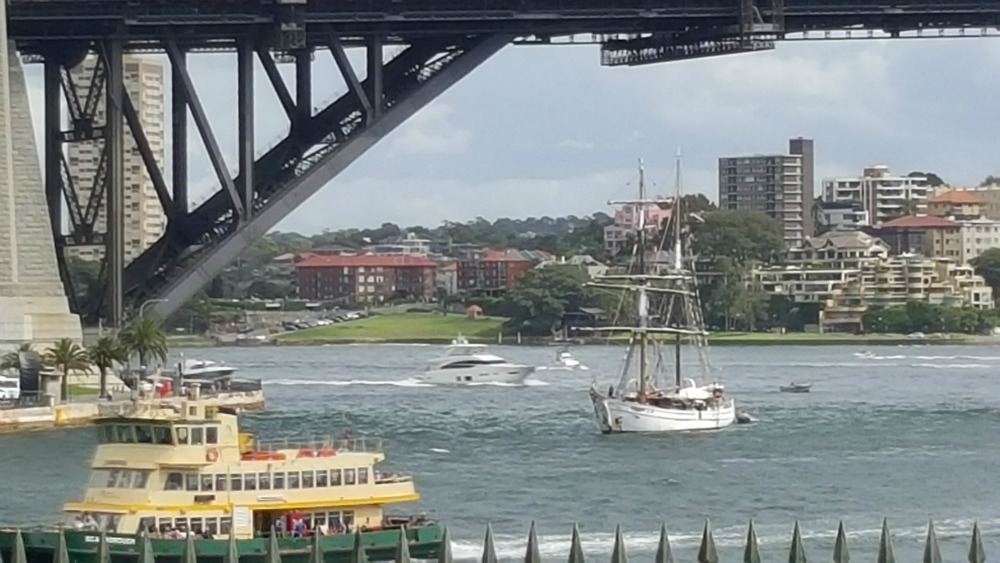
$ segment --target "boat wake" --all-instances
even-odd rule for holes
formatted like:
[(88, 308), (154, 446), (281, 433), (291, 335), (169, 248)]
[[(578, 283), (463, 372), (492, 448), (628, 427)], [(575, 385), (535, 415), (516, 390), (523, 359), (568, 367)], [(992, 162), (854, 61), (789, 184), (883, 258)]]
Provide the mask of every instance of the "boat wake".
[(421, 382), (412, 377), (400, 380), (323, 380), (301, 379), (288, 379), (269, 381), (264, 382), (267, 385), (286, 386), (384, 386), (407, 387), (434, 387), (434, 385)]
[[(526, 547), (526, 533), (513, 535), (509, 534), (494, 534), (494, 540), (497, 558), (501, 560), (515, 560), (523, 557)], [(581, 546), (587, 556), (606, 557), (611, 554), (614, 543), (614, 532), (581, 532)], [(631, 556), (656, 553), (659, 540), (659, 531), (624, 532), (627, 553)], [(972, 520), (960, 519), (934, 521), (936, 535), (939, 541), (955, 540), (965, 542), (973, 524)], [(571, 540), (570, 533), (551, 535), (539, 535), (539, 551), (543, 559), (554, 558), (564, 558), (570, 550)], [(760, 547), (773, 546), (785, 549), (789, 540), (789, 531), (785, 525), (764, 525), (754, 522)], [(713, 536), (718, 547), (740, 549), (745, 545), (746, 527), (742, 525), (713, 529)], [(831, 545), (836, 538), (837, 522), (803, 525), (801, 533), (804, 540)], [(479, 560), (482, 554), (482, 539), (474, 540), (457, 539), (452, 542), (453, 557), (457, 560)], [(927, 532), (926, 522), (892, 529), (894, 541), (922, 542)], [(686, 551), (696, 549), (701, 540), (701, 531), (680, 533), (668, 530), (671, 546)], [(852, 545), (877, 545), (881, 532), (880, 525), (864, 529), (847, 529)], [(1000, 523), (1000, 518), (989, 522), (979, 521), (980, 528), (987, 527)], [(814, 526), (819, 529), (810, 530)]]
[(472, 382), (466, 383), (462, 386), (471, 387), (509, 387), (513, 388), (520, 387), (533, 387), (548, 386), (550, 383), (534, 379), (529, 378), (520, 383), (504, 382)]

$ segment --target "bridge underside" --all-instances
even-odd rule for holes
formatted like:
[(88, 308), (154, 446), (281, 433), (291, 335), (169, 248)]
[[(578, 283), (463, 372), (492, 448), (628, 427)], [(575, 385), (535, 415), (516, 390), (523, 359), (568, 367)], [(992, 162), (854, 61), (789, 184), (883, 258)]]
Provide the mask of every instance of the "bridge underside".
[[(353, 3), (326, 1), (261, 3), (236, 1), (102, 2), (11, 0), (10, 30), (26, 60), (45, 65), (45, 160), (46, 190), (54, 232), (60, 234), (64, 200), (68, 211), (69, 234), (56, 236), (64, 282), (69, 283), (63, 250), (78, 245), (102, 245), (105, 250), (99, 289), (75, 306), (89, 320), (119, 327), (128, 312), (153, 299), (156, 314), (167, 317), (221, 272), (228, 263), (398, 126), (512, 41), (544, 44), (557, 37), (587, 32), (598, 34), (605, 66), (634, 65), (768, 49), (790, 32), (858, 26), (890, 31), (1000, 25), (1000, 0), (972, 3), (944, 3), (948, 7), (894, 12), (856, 7), (829, 9), (822, 16), (778, 1), (729, 0), (708, 2), (701, 8), (568, 10), (567, 4), (589, 4), (583, 0), (560, 0), (560, 17), (544, 11), (508, 9), (507, 4), (526, 5), (526, 1), (491, 0), (494, 11), (437, 12), (361, 13)], [(172, 67), (172, 169), (169, 175), (159, 168), (134, 105), (123, 85), (123, 52), (166, 52)], [(231, 175), (186, 66), (192, 52), (221, 50), (237, 52), (238, 173)], [(124, 256), (123, 156), (126, 125), (168, 219), (166, 231), (158, 241), (127, 265)], [(254, 62), (257, 58), (290, 122), (288, 136), (259, 156), (254, 145)], [(190, 115), (216, 174), (219, 190), (197, 207), (189, 208), (187, 128)], [(341, 97), (315, 112), (312, 99), (312, 59), (320, 49), (332, 56), (348, 89)], [(70, 177), (64, 145), (83, 142), (100, 145), (99, 164), (85, 191)], [(77, 85), (70, 71), (91, 51), (99, 56), (89, 80)], [(368, 54), (362, 80), (345, 55), (346, 46), (363, 46)], [(295, 83), (291, 91), (278, 73), (274, 58), (295, 62)], [(61, 96), (69, 110), (69, 129), (62, 129)], [(385, 2), (387, 6), (413, 7), (423, 2)], [(99, 226), (100, 209), (106, 210), (107, 226)]]

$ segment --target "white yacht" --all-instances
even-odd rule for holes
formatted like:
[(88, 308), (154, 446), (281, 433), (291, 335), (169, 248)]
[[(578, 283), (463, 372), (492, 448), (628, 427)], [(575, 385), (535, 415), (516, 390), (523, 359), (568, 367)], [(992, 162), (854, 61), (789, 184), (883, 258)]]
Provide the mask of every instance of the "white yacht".
[[(589, 392), (597, 422), (602, 433), (661, 432), (723, 429), (737, 421), (735, 403), (719, 382), (707, 381), (712, 376), (707, 354), (707, 341), (693, 268), (685, 268), (682, 249), (680, 169), (680, 159), (678, 155), (677, 168), (677, 190), (670, 219), (674, 246), (674, 264), (664, 273), (645, 265), (646, 243), (645, 212), (639, 214), (635, 273), (599, 277), (591, 286), (625, 293), (633, 298), (625, 317), (628, 321), (616, 326), (599, 327), (595, 330), (628, 334), (628, 350), (619, 383), (608, 388), (606, 394), (594, 382)], [(697, 350), (702, 384), (682, 376), (681, 350), (684, 337)], [(668, 336), (673, 340), (673, 377), (668, 377), (662, 368), (669, 363), (662, 353), (664, 346), (656, 336)], [(628, 202), (640, 206), (659, 201), (645, 199), (643, 167), (640, 161), (639, 200)], [(638, 363), (636, 375), (629, 368)]]
[(430, 361), (426, 370), (418, 379), (423, 383), (460, 385), (492, 383), (520, 384), (535, 371), (534, 367), (510, 362), (489, 352), (486, 345), (469, 343), (464, 337), (460, 336), (447, 347), (444, 355)]
[(561, 371), (588, 370), (588, 367), (584, 365), (577, 359), (565, 348), (562, 348), (557, 351), (554, 362), (550, 365), (539, 368), (551, 371)]
[(182, 377), (186, 379), (194, 379), (211, 381), (228, 379), (232, 377), (237, 368), (216, 363), (211, 361), (191, 359), (186, 359), (179, 366), (179, 372)]

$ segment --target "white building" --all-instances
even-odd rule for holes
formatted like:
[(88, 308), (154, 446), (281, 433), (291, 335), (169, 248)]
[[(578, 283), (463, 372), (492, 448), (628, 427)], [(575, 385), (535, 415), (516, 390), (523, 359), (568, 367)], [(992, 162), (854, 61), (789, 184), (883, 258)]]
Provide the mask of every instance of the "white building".
[(866, 168), (861, 177), (849, 178), (831, 178), (823, 180), (823, 200), (830, 203), (857, 204), (861, 211), (867, 212), (867, 218), (873, 226), (900, 216), (927, 213), (930, 188), (925, 177), (892, 176), (887, 166), (879, 165)]
[(957, 221), (961, 226), (961, 238), (962, 242), (961, 257), (962, 263), (967, 263), (977, 257), (990, 248), (1000, 248), (1000, 221), (986, 218)]
[[(134, 259), (159, 238), (166, 228), (166, 217), (127, 123), (123, 117), (124, 137), (124, 238), (126, 263)], [(123, 62), (125, 77), (124, 86), (132, 101), (157, 164), (163, 171), (165, 158), (164, 104), (164, 71), (161, 63), (141, 57), (126, 55)], [(68, 144), (67, 157), (69, 172), (81, 202), (85, 205), (90, 195), (101, 158), (103, 142), (82, 142)], [(71, 71), (78, 91), (85, 93), (91, 82), (97, 57), (91, 56)], [(69, 254), (85, 259), (98, 259), (103, 255), (104, 247), (69, 247)], [(106, 199), (99, 211), (95, 228), (98, 232), (106, 232)], [(105, 102), (103, 91), (98, 98), (96, 120), (100, 123), (104, 121)]]
[(415, 233), (409, 232), (405, 236), (394, 242), (381, 243), (371, 247), (371, 251), (378, 254), (399, 255), (425, 256), (431, 253), (432, 240), (419, 238)]

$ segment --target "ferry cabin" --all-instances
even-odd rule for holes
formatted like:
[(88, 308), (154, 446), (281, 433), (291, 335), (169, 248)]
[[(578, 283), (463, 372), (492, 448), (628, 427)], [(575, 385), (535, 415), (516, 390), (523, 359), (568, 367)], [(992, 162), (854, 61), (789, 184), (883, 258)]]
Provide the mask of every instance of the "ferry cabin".
[(292, 530), (289, 513), (302, 520), (310, 532), (322, 526), (325, 533), (377, 530), (387, 526), (383, 513), (384, 504), (414, 501), (419, 498), (410, 476), (381, 472), (375, 467), (385, 459), (380, 440), (348, 437), (301, 444), (256, 444), (252, 435), (239, 432), (237, 415), (185, 402), (183, 417), (110, 418), (98, 422), (99, 443), (92, 464), (92, 472), (83, 500), (65, 504), (69, 525), (79, 529), (131, 535), (143, 530), (155, 533), (190, 533), (244, 539), (266, 535), (280, 518), (289, 534)]

